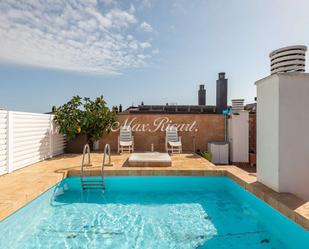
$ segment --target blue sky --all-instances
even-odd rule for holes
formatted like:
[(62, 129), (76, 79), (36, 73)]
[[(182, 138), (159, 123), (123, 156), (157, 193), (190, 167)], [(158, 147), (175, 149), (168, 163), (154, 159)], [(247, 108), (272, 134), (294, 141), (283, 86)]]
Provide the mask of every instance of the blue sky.
[(215, 83), (218, 72), (224, 71), (229, 80), (229, 101), (234, 98), (245, 98), (247, 103), (252, 102), (255, 96), (254, 81), (269, 75), (269, 52), (283, 46), (298, 44), (309, 45), (308, 18), (309, 1), (305, 0), (186, 0), (140, 0), (124, 1), (102, 0), (40, 0), (17, 1), (1, 0), (0, 5), (0, 107), (12, 110), (39, 112), (49, 111), (52, 105), (61, 105), (74, 95), (94, 97), (103, 94), (110, 106), (123, 104), (124, 108), (133, 103), (158, 104), (172, 103), (185, 104), (196, 104), (198, 84), (205, 84), (207, 91), (207, 104), (215, 104)]

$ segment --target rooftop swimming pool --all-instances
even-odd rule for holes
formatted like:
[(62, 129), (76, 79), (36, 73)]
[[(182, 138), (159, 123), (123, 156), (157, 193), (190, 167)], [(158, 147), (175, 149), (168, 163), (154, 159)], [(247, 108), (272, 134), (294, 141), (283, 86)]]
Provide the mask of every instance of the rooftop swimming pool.
[(248, 192), (226, 177), (131, 177), (105, 177), (106, 191), (94, 190), (82, 191), (79, 178), (67, 178), (51, 189), (0, 223), (0, 248), (20, 249), (33, 248), (37, 249), (42, 248), (98, 248), (129, 249), (133, 248), (146, 249), (166, 249), (173, 248), (177, 249), (206, 248), (217, 249), (221, 248), (238, 249), (294, 249), (309, 248), (309, 233)]

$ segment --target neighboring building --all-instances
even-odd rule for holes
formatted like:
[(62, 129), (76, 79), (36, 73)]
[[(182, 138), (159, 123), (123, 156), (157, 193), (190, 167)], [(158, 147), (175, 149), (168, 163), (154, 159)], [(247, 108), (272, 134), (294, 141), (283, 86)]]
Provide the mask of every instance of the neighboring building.
[(252, 104), (248, 104), (243, 108), (248, 111), (249, 111), (250, 114), (256, 114), (257, 104), (255, 103), (250, 103)]
[(227, 95), (228, 85), (228, 81), (225, 77), (225, 73), (224, 72), (220, 72), (219, 75), (218, 79), (216, 82), (216, 101), (217, 113), (222, 114), (223, 110), (227, 109)]
[(124, 114), (131, 113), (152, 113), (161, 114), (165, 113), (170, 114), (187, 114), (191, 113), (202, 114), (216, 114), (214, 113), (222, 114), (222, 111), (228, 108), (227, 103), (227, 85), (228, 83), (224, 72), (221, 72), (217, 81), (216, 106), (206, 105), (206, 92), (205, 85), (201, 84), (198, 91), (198, 105), (179, 105), (175, 104), (157, 105), (144, 105), (143, 101), (142, 104), (137, 106), (131, 106), (122, 112), (120, 112)]
[(130, 113), (134, 113), (134, 114), (138, 113), (145, 114), (143, 113), (161, 114), (165, 114), (163, 113), (170, 114), (187, 114), (191, 113), (202, 114), (212, 114), (216, 113), (216, 107), (214, 106), (198, 105), (140, 105), (136, 107), (132, 106), (130, 107), (122, 113), (125, 114)]
[(192, 113), (199, 114), (212, 114), (216, 113), (216, 106), (206, 106), (206, 94), (205, 85), (200, 85), (200, 87), (198, 91), (198, 105), (179, 105), (175, 104), (157, 105), (145, 105), (142, 101), (141, 105), (135, 106), (130, 106), (129, 108), (122, 112), (123, 114), (132, 113), (136, 114), (137, 113), (146, 114), (144, 113), (161, 114), (188, 114)]
[(205, 85), (200, 85), (200, 88), (198, 92), (198, 105), (206, 105), (206, 94)]
[(52, 110), (50, 112), (46, 112), (43, 114), (54, 114), (56, 112), (57, 108), (56, 106), (52, 106)]

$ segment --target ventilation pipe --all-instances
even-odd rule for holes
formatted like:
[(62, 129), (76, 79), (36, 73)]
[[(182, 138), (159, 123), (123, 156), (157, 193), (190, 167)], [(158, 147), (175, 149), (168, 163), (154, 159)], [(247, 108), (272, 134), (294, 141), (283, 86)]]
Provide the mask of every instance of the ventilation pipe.
[(305, 54), (307, 50), (307, 46), (297, 45), (295, 46), (291, 46), (285, 47), (272, 51), (269, 56), (271, 60), (271, 74), (281, 73), (292, 72), (305, 72)]
[(235, 112), (243, 111), (244, 109), (244, 99), (235, 99), (233, 100), (232, 101), (232, 111)]

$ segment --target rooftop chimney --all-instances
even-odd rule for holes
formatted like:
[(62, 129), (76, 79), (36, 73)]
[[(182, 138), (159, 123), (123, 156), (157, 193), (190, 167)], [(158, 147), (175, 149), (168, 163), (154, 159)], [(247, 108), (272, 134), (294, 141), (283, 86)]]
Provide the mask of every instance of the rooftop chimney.
[(218, 76), (217, 84), (216, 89), (216, 103), (217, 113), (218, 113), (222, 114), (223, 110), (227, 109), (227, 99), (228, 81), (225, 77), (225, 72), (220, 72)]
[(232, 111), (235, 112), (241, 111), (244, 110), (244, 99), (233, 99), (232, 102)]
[(291, 46), (285, 47), (272, 51), (269, 56), (271, 60), (271, 74), (281, 73), (292, 72), (305, 72), (305, 54), (307, 50), (307, 46), (297, 45), (295, 46)]
[(205, 85), (200, 85), (200, 87), (198, 93), (198, 105), (206, 105), (206, 94)]

